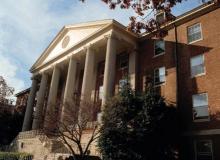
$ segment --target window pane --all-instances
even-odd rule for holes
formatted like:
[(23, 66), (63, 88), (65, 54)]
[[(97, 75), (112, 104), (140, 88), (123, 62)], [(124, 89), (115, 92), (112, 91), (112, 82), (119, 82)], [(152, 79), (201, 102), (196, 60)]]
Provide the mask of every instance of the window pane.
[(191, 66), (196, 66), (202, 64), (203, 64), (203, 54), (201, 55), (199, 55), (191, 58)]
[(206, 93), (202, 94), (199, 94), (193, 95), (193, 119), (195, 120), (204, 119), (208, 119), (209, 117), (208, 102), (208, 98)]
[(127, 79), (123, 79), (119, 80), (119, 87), (122, 88), (127, 84)]
[(201, 36), (201, 32), (197, 32), (199, 33), (194, 33), (192, 36), (194, 37), (194, 41), (198, 40), (202, 38)]
[(188, 27), (187, 31), (188, 29), (188, 41), (189, 43), (200, 39), (202, 38), (201, 29), (201, 25), (199, 24), (195, 24), (195, 25)]
[(127, 83), (127, 79), (122, 79), (120, 80), (119, 81), (119, 92)]
[(160, 69), (159, 67), (159, 75), (161, 76), (165, 75), (165, 67), (161, 67)]
[(202, 54), (203, 55), (196, 56), (191, 58), (191, 76), (193, 77), (197, 75), (205, 72), (204, 65), (204, 55)]
[(154, 80), (155, 84), (159, 84), (160, 83), (165, 82), (165, 67), (161, 67), (159, 68), (154, 70)]
[(203, 94), (199, 94), (193, 95), (193, 107), (206, 106), (208, 105), (207, 94), (205, 93)]
[(103, 97), (103, 86), (100, 86), (99, 89), (99, 99), (102, 99)]
[(157, 15), (156, 18), (157, 22), (159, 23), (163, 23), (165, 19), (164, 13), (161, 13)]
[(208, 153), (212, 152), (212, 146), (211, 141), (207, 141), (203, 140), (205, 141), (197, 141), (197, 145), (196, 143), (197, 147), (197, 152), (201, 153), (200, 152)]
[(160, 82), (160, 78), (159, 77), (155, 77), (155, 84), (161, 83)]
[(200, 141), (196, 141), (196, 148), (197, 160), (211, 160), (213, 159), (212, 154), (212, 141), (210, 140), (202, 140)]
[(160, 76), (160, 82), (165, 82), (165, 75), (161, 75), (163, 76)]
[(201, 74), (205, 72), (204, 67), (204, 65), (202, 64), (198, 66), (193, 66), (191, 69), (191, 76), (194, 77), (197, 75)]
[(155, 55), (158, 55), (165, 52), (165, 42), (162, 40), (158, 40), (156, 41), (155, 42)]
[(208, 119), (209, 117), (209, 115), (208, 106), (204, 106), (202, 107), (197, 107), (193, 108), (193, 114), (194, 118), (193, 116), (194, 120), (204, 119)]

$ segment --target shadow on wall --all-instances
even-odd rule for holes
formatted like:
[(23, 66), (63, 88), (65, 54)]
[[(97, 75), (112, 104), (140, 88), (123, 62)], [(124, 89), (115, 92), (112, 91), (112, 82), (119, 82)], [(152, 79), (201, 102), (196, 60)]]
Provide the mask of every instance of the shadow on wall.
[[(206, 93), (206, 86), (204, 86), (203, 82), (207, 82), (208, 78), (204, 76), (192, 78), (191, 73), (191, 58), (199, 55), (203, 55), (203, 53), (205, 58), (211, 52), (212, 48), (204, 46), (195, 45), (182, 43), (175, 43), (175, 41), (165, 41), (164, 49), (164, 53), (159, 55), (155, 55), (155, 51), (154, 47), (157, 40), (152, 39), (148, 39), (140, 42), (140, 52), (138, 60), (139, 67), (138, 72), (138, 82), (140, 82), (138, 85), (138, 90), (143, 90), (144, 86), (143, 82), (146, 75), (154, 75), (155, 68), (165, 67), (166, 71), (166, 78), (165, 85), (159, 85), (160, 90), (161, 94), (165, 94), (165, 98), (173, 102), (173, 104), (178, 103), (178, 111), (180, 115), (182, 121), (183, 129), (186, 130), (192, 129), (193, 125), (192, 123), (193, 119), (193, 107), (192, 96), (193, 94), (202, 93), (202, 88)], [(211, 114), (210, 119), (213, 119)], [(178, 78), (178, 83), (176, 82)], [(178, 89), (178, 94), (176, 92)], [(176, 103), (176, 98), (178, 100)]]

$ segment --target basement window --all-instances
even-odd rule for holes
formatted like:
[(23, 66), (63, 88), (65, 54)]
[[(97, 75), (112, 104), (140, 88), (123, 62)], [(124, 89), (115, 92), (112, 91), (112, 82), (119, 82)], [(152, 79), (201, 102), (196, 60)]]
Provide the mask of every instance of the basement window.
[(203, 93), (201, 94), (196, 94), (192, 96), (193, 106), (193, 118), (195, 122), (209, 121), (207, 120), (209, 120), (209, 116), (208, 101), (208, 95), (207, 93)]
[(213, 145), (212, 140), (198, 140), (196, 141), (195, 142), (195, 154), (196, 160), (213, 160)]
[(201, 25), (202, 24), (198, 23), (196, 24), (195, 24), (187, 28), (187, 33), (188, 43), (192, 43), (198, 41), (202, 39), (202, 36)]

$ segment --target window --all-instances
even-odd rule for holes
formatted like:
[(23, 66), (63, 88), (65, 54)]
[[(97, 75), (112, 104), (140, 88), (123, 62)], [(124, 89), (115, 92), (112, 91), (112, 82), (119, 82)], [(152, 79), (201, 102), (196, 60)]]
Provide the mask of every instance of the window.
[(195, 56), (191, 58), (191, 77), (193, 77), (204, 74), (205, 72), (204, 60), (204, 56), (203, 54), (201, 55)]
[(189, 27), (188, 27), (187, 31), (188, 37), (188, 43), (191, 43), (202, 39), (201, 24), (199, 23), (194, 25), (193, 25)]
[(164, 23), (165, 21), (165, 12), (161, 12), (157, 14), (156, 17), (156, 21), (160, 24)]
[(207, 93), (203, 93), (201, 94), (196, 94), (192, 96), (193, 102), (193, 117), (194, 121), (202, 121), (206, 120), (205, 121), (209, 120), (208, 102), (208, 95)]
[(166, 70), (165, 72), (165, 67), (161, 67), (154, 70), (154, 84), (157, 85), (162, 83), (165, 82), (165, 78), (166, 74), (165, 76), (166, 72), (165, 74)]
[(212, 141), (210, 140), (197, 140), (199, 141), (195, 141), (195, 152), (196, 160), (213, 160), (213, 156)]
[(120, 64), (119, 68), (122, 69), (128, 68), (128, 54), (123, 54), (121, 55), (120, 56)]
[(100, 86), (99, 89), (99, 99), (103, 99), (103, 86)]
[(123, 79), (119, 80), (119, 90), (120, 92), (122, 88), (127, 85), (128, 81), (127, 79)]
[(162, 40), (156, 40), (155, 43), (155, 50), (154, 54), (155, 56), (160, 55), (165, 53), (165, 42)]

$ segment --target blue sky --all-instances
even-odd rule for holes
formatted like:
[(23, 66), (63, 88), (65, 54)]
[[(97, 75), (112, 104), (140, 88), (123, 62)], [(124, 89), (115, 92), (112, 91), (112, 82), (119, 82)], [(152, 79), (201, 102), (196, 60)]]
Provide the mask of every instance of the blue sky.
[[(4, 76), (10, 86), (14, 87), (16, 92), (29, 87), (31, 83), (29, 69), (31, 66), (41, 54), (63, 26), (67, 24), (104, 19), (115, 19), (126, 26), (129, 21), (129, 16), (134, 15), (133, 11), (116, 9), (115, 11), (109, 10), (107, 6), (100, 0), (87, 0), (86, 3), (82, 3), (77, 0), (18, 0), (20, 1), (12, 0), (1, 0), (0, 11), (0, 75)], [(189, 0), (187, 1), (183, 0), (182, 4), (176, 6), (173, 10), (174, 15), (178, 15), (195, 7), (200, 4), (199, 0)]]

